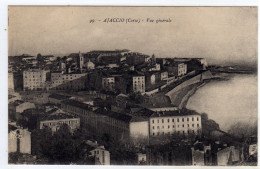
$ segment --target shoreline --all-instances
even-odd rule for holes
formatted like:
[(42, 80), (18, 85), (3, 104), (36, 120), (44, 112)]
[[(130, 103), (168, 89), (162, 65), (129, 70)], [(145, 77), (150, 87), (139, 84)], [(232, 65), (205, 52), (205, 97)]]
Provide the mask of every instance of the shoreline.
[[(192, 85), (186, 87), (178, 92), (179, 95), (183, 95), (182, 96), (181, 98), (175, 97), (174, 102), (171, 103), (174, 104), (179, 108), (182, 109), (182, 108), (186, 108), (187, 104), (189, 100), (197, 91), (197, 90), (201, 88), (209, 83), (216, 81), (226, 81), (230, 79), (230, 77), (229, 76), (213, 75), (214, 76), (210, 79), (207, 79)], [(176, 102), (179, 102), (177, 105)]]

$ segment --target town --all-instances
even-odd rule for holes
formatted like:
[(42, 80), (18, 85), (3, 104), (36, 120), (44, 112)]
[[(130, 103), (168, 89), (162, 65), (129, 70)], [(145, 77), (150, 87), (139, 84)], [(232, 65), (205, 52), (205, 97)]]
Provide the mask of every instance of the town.
[(91, 165), (193, 165), (201, 166), (257, 165), (257, 135), (238, 137), (221, 130), (218, 123), (208, 117), (207, 112), (201, 114), (193, 110), (186, 109), (186, 105), (189, 98), (198, 88), (213, 80), (221, 80), (216, 68), (208, 65), (205, 58), (163, 58), (132, 51), (127, 49), (120, 50), (95, 50), (87, 52), (80, 52), (72, 53), (62, 57), (58, 56), (37, 54), (37, 56), (24, 55), (18, 56), (9, 56), (8, 65), (8, 143), (9, 163), (16, 164), (60, 164)]

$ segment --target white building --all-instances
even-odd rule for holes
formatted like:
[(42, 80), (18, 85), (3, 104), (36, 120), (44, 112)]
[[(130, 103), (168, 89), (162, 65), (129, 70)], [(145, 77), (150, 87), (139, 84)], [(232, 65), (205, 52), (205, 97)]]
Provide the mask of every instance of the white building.
[(145, 76), (133, 76), (132, 78), (133, 84), (132, 82), (133, 88), (133, 92), (137, 92), (144, 93), (145, 91)]
[(186, 74), (187, 74), (187, 64), (183, 63), (179, 63), (181, 64), (178, 64), (178, 76), (182, 76)]
[(23, 72), (23, 86), (24, 90), (39, 90), (45, 89), (46, 85), (46, 74), (50, 71), (45, 70), (35, 69), (30, 69)]
[(61, 113), (56, 113), (58, 114), (55, 114), (45, 117), (44, 118), (40, 120), (39, 124), (39, 128), (42, 129), (45, 127), (49, 127), (52, 131), (53, 132), (54, 132), (58, 131), (61, 126), (61, 125), (66, 124), (68, 125), (71, 131), (72, 132), (80, 127), (80, 118), (73, 117), (72, 115), (69, 115)]
[(109, 151), (108, 151), (103, 147), (105, 146), (99, 146), (94, 149), (90, 151), (92, 157), (93, 155), (95, 158), (95, 164), (98, 165), (110, 165), (110, 155)]
[(157, 112), (152, 115), (150, 119), (150, 134), (151, 136), (155, 136), (171, 134), (200, 134), (201, 130), (201, 115), (192, 110), (182, 109), (183, 110), (169, 111), (165, 111)]

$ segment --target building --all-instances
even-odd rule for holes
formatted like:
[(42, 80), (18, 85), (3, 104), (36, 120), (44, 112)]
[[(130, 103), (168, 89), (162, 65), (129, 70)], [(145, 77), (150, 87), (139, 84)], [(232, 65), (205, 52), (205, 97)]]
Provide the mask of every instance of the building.
[(95, 64), (89, 60), (84, 64), (86, 65), (84, 65), (87, 70), (91, 70), (95, 69)]
[(105, 146), (98, 146), (96, 147), (92, 150), (90, 151), (91, 155), (91, 156), (95, 157), (95, 164), (98, 165), (110, 165), (110, 155), (109, 151), (108, 151), (103, 147)]
[(139, 165), (145, 165), (146, 163), (146, 154), (141, 153), (137, 153), (137, 160)]
[(171, 111), (163, 111), (157, 112), (152, 115), (150, 119), (150, 135), (153, 136), (167, 135), (176, 134), (201, 134), (201, 127), (202, 129), (201, 122), (201, 115), (198, 113), (194, 111), (186, 109), (179, 109), (181, 110)]
[(18, 100), (14, 101), (15, 102), (9, 104), (8, 106), (8, 110), (9, 116), (11, 119), (16, 120), (19, 118), (20, 114), (26, 110), (31, 109), (35, 109), (35, 105), (34, 103), (26, 102), (19, 100)]
[(150, 56), (139, 53), (133, 52), (132, 54), (127, 56), (126, 59), (126, 63), (129, 65), (139, 65), (145, 63), (146, 63), (150, 60)]
[(103, 77), (102, 80), (102, 89), (108, 91), (114, 91), (115, 89), (115, 77), (107, 76), (109, 77)]
[(136, 75), (132, 77), (133, 85), (132, 83), (133, 89), (131, 90), (135, 93), (137, 92), (144, 93), (145, 91), (145, 76), (142, 76)]
[(163, 80), (167, 79), (168, 77), (168, 72), (166, 71), (161, 71), (160, 75), (160, 79)]
[(59, 94), (54, 93), (50, 95), (49, 94), (48, 101), (49, 99), (49, 103), (54, 104), (60, 106), (61, 102), (64, 100), (66, 100), (70, 98), (70, 96), (61, 95)]
[(62, 113), (57, 113), (49, 115), (42, 117), (39, 121), (39, 128), (42, 129), (45, 127), (49, 127), (52, 131), (53, 132), (54, 132), (58, 131), (60, 127), (64, 124), (67, 124), (72, 132), (79, 128), (80, 126), (80, 118), (78, 118), (74, 116), (68, 114)]
[(42, 90), (46, 88), (46, 74), (50, 71), (38, 69), (30, 69), (23, 72), (23, 89), (26, 90)]
[(129, 71), (129, 72), (122, 74), (121, 75), (116, 77), (116, 87), (120, 92), (124, 94), (135, 93), (139, 92), (141, 93), (145, 93), (145, 78), (144, 74), (136, 71)]
[(79, 52), (79, 55), (77, 59), (77, 67), (79, 68), (80, 72), (82, 72), (84, 63), (84, 58), (82, 54), (82, 53)]
[(26, 154), (31, 154), (31, 132), (28, 131), (28, 129), (24, 129), (16, 128), (16, 129), (9, 131), (8, 136), (8, 153), (14, 152), (18, 152)]
[(170, 76), (172, 76), (179, 77), (184, 75), (187, 74), (187, 64), (183, 63), (176, 63), (168, 65), (167, 64), (166, 68)]
[(74, 91), (84, 90), (86, 87), (87, 77), (87, 73), (68, 73), (68, 74), (60, 72), (52, 72), (51, 75), (51, 84), (49, 88), (51, 90), (76, 90)]
[(14, 92), (14, 78), (13, 73), (8, 73), (8, 93), (10, 93)]
[(152, 68), (149, 68), (149, 71), (160, 71), (161, 69), (160, 64), (156, 63), (155, 64), (150, 67)]

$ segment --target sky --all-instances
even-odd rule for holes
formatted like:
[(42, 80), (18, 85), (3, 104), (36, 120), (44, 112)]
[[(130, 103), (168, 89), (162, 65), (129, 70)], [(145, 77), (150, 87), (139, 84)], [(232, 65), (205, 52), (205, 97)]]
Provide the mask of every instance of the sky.
[[(36, 56), (39, 52), (43, 55), (51, 54), (58, 55), (64, 55), (76, 52), (87, 52), (91, 50), (104, 50), (125, 49), (150, 55), (155, 54), (156, 57), (201, 57), (206, 58), (209, 64), (237, 64), (256, 65), (258, 52), (257, 49), (257, 42), (258, 38), (257, 33), (257, 7), (81, 7), (57, 7), (40, 7), (34, 6), (28, 7), (9, 6), (8, 13), (8, 55), (11, 56), (15, 55), (28, 54)], [(143, 20), (143, 22), (137, 23), (127, 23), (123, 22), (115, 23), (111, 23), (101, 22), (107, 18), (124, 18), (125, 20), (129, 18)], [(170, 19), (172, 22), (162, 23), (154, 23), (159, 19)], [(146, 22), (148, 18), (153, 19), (155, 22)], [(95, 20), (95, 23), (90, 23), (91, 18)]]

